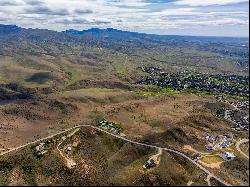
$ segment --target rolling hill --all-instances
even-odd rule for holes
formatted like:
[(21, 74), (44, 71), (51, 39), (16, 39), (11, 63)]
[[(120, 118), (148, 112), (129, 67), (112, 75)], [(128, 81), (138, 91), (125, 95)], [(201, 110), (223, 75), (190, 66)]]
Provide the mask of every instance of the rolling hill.
[[(95, 28), (81, 31), (71, 30), (60, 32), (42, 29), (27, 29), (12, 25), (0, 25), (0, 185), (141, 185), (205, 185), (210, 183), (220, 185), (219, 181), (198, 168), (191, 159), (200, 152), (203, 157), (200, 164), (221, 179), (233, 185), (249, 185), (249, 167), (246, 158), (234, 147), (239, 138), (249, 138), (246, 121), (249, 116), (249, 103), (246, 99), (249, 91), (249, 47), (248, 38), (177, 36), (152, 35), (118, 30), (110, 28), (106, 29)], [(226, 135), (235, 134), (236, 138), (229, 148), (209, 152), (206, 148), (207, 143), (204, 133)], [(224, 150), (233, 152), (238, 158), (231, 162), (224, 162), (216, 155)], [(160, 158), (156, 167), (148, 170), (142, 167), (152, 157)], [(47, 151), (44, 156), (37, 156), (36, 147), (41, 141)], [(100, 129), (98, 123), (108, 120), (114, 127)], [(69, 157), (78, 162), (76, 168), (68, 168)], [(234, 124), (244, 122), (244, 130), (236, 131)], [(66, 133), (65, 129), (75, 130), (77, 126), (77, 131)], [(120, 134), (112, 132), (118, 128), (122, 130)], [(166, 151), (161, 152), (163, 147), (174, 151), (170, 152)], [(191, 90), (184, 90), (190, 85)], [(10, 149), (17, 147), (21, 149)]]
[[(208, 37), (176, 36), (172, 36), (150, 35), (117, 30), (115, 29), (92, 29), (83, 31), (69, 30), (61, 32), (37, 29), (26, 29), (10, 25), (0, 25), (0, 43), (1, 73), (0, 78), (1, 82), (8, 82), (13, 81), (12, 77), (8, 77), (8, 74), (16, 74), (13, 78), (29, 86), (43, 86), (59, 85), (63, 86), (72, 84), (79, 80), (88, 79), (115, 80), (117, 81), (134, 82), (145, 76), (145, 73), (140, 70), (142, 66), (152, 65), (160, 67), (169, 72), (174, 72), (189, 69), (205, 73), (233, 74), (248, 75), (249, 61), (249, 44), (247, 38), (230, 38)], [(41, 82), (36, 81), (36, 77), (43, 78)]]

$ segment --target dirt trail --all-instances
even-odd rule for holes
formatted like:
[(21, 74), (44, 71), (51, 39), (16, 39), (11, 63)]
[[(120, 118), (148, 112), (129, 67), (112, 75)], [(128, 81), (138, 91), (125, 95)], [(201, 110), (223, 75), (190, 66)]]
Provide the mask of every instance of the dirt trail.
[(157, 154), (150, 157), (149, 160), (154, 160), (154, 163), (157, 165), (159, 165), (161, 158), (162, 153), (162, 149), (160, 148), (158, 148), (158, 153)]
[(200, 160), (198, 162), (203, 165), (210, 168), (215, 169), (220, 169), (220, 166), (223, 162), (212, 163), (210, 164), (204, 162)]
[(193, 146), (188, 145), (184, 145), (183, 149), (186, 150), (188, 150), (197, 154), (208, 155), (211, 153), (200, 152), (193, 148), (191, 147)]
[(200, 153), (198, 151), (192, 148), (192, 146), (188, 145), (184, 145), (183, 149), (186, 150), (188, 150), (195, 153)]
[(194, 182), (192, 181), (188, 181), (187, 186), (191, 186)]
[(211, 186), (211, 181), (210, 181), (213, 176), (209, 175), (208, 175), (206, 180), (208, 184), (208, 186)]
[(68, 156), (63, 154), (63, 152), (59, 149), (61, 148), (59, 148), (62, 143), (68, 138), (72, 137), (74, 134), (80, 130), (80, 128), (75, 129), (72, 133), (71, 133), (67, 135), (68, 136), (64, 138), (66, 139), (64, 139), (58, 144), (57, 149), (62, 157), (66, 162), (67, 167), (71, 169), (72, 166), (71, 165), (73, 161), (74, 163), (73, 159), (69, 158)]
[(249, 141), (249, 139), (243, 139), (239, 141), (236, 143), (236, 149), (244, 156), (248, 159), (249, 159), (249, 156), (244, 153), (240, 148), (240, 145), (243, 144), (250, 142)]

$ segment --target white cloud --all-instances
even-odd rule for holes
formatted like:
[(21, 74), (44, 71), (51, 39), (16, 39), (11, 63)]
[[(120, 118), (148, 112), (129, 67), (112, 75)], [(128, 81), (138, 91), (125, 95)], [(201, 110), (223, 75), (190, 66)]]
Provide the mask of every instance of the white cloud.
[(249, 0), (177, 0), (175, 3), (175, 4), (180, 5), (198, 6), (202, 6), (217, 5), (221, 5), (234, 4), (244, 2), (249, 2)]
[(234, 24), (240, 25), (244, 25), (249, 24), (249, 21), (243, 21), (239, 19), (231, 18), (224, 18), (216, 20), (211, 20), (199, 21), (193, 22), (196, 24), (208, 26), (206, 25), (236, 25)]
[[(211, 26), (220, 25), (228, 26), (226, 25), (242, 25), (249, 26), (248, 15), (248, 10), (236, 8), (227, 9), (223, 7), (223, 5), (233, 3), (244, 2), (247, 0), (180, 0), (168, 4), (166, 3), (150, 3), (152, 0), (15, 0), (13, 4), (8, 4), (6, 0), (0, 0), (0, 4), (5, 1), (5, 6), (0, 6), (0, 23), (11, 24), (15, 24), (26, 27), (45, 28), (51, 29), (59, 31), (72, 28), (77, 29), (87, 29), (93, 27), (98, 27), (102, 28), (111, 27), (127, 30), (138, 31), (150, 31), (155, 30), (156, 34), (158, 30), (177, 29), (189, 30), (194, 29), (199, 25)], [(209, 8), (203, 6), (215, 5)]]
[(194, 11), (197, 9), (193, 8), (173, 8), (171, 9), (167, 9), (157, 12), (150, 13), (151, 15), (164, 16), (168, 16), (183, 15), (183, 16), (188, 15), (194, 15), (198, 13)]

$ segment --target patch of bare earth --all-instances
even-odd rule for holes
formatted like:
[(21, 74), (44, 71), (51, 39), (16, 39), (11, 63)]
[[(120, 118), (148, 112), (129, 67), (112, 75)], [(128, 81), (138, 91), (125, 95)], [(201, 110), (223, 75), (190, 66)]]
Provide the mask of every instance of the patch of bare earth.
[(25, 182), (22, 176), (23, 176), (21, 172), (18, 168), (15, 168), (12, 172), (10, 177), (10, 181), (9, 186), (18, 186), (25, 185)]
[(64, 129), (67, 124), (60, 122), (63, 120), (74, 118), (78, 114), (78, 110), (72, 106), (61, 102), (39, 101), (20, 101), (2, 105), (0, 105), (0, 139), (1, 145), (5, 148), (11, 148), (16, 147), (42, 137), (45, 137), (61, 130)]
[(193, 181), (188, 181), (187, 186), (191, 186), (193, 183)]
[(210, 168), (215, 169), (220, 169), (221, 165), (223, 162), (211, 163), (207, 164), (209, 163), (202, 162), (200, 159), (198, 162), (203, 165)]

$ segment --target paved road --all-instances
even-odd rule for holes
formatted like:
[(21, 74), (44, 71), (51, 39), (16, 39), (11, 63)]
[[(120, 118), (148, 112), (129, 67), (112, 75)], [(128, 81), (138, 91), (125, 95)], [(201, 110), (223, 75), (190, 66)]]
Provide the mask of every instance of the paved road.
[(245, 153), (241, 151), (240, 146), (242, 144), (248, 143), (249, 141), (249, 139), (243, 139), (239, 141), (236, 143), (236, 149), (243, 155), (248, 159), (249, 159), (249, 156), (245, 154)]
[(77, 128), (86, 127), (90, 127), (102, 132), (110, 135), (117, 138), (136, 145), (139, 145), (151, 148), (160, 149), (170, 152), (174, 153), (181, 156), (185, 158), (191, 162), (210, 176), (214, 178), (220, 182), (221, 183), (227, 186), (232, 186), (218, 177), (216, 176), (201, 165), (196, 162), (190, 158), (186, 155), (178, 151), (172, 149), (159, 147), (159, 146), (147, 144), (130, 140), (128, 139), (104, 130), (98, 127), (93, 126), (89, 125), (80, 125), (73, 127), (60, 132), (54, 134), (45, 138), (39, 139), (35, 141), (25, 144), (16, 148), (11, 149), (5, 152), (0, 153), (0, 157), (2, 154), (2, 156), (8, 154), (8, 153), (16, 151), (30, 145), (52, 138), (56, 136), (72, 130)]

